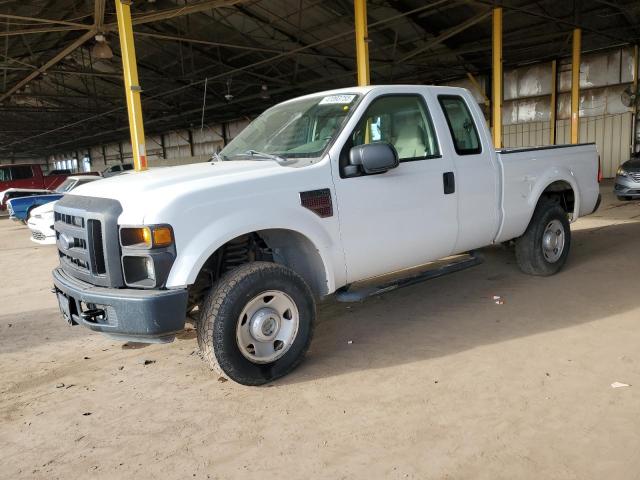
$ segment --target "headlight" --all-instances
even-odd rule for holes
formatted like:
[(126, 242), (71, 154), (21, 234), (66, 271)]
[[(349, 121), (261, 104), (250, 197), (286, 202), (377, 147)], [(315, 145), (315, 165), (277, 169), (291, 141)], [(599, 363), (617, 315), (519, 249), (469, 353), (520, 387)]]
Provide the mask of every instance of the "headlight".
[(619, 167), (617, 171), (617, 175), (620, 176), (626, 177), (628, 176), (628, 172), (622, 167)]
[(139, 288), (159, 288), (163, 286), (167, 279), (176, 256), (176, 247), (171, 226), (166, 225), (132, 226), (120, 226), (120, 241), (122, 248), (122, 267), (125, 283), (128, 287)]
[(122, 227), (120, 230), (120, 238), (122, 247), (133, 247), (150, 249), (172, 246), (174, 242), (172, 228), (163, 224), (158, 226), (130, 227)]

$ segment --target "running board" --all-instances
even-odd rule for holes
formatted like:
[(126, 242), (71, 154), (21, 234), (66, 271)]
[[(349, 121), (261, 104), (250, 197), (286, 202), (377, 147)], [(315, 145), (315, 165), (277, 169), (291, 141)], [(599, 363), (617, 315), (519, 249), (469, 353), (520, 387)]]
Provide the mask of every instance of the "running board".
[(372, 296), (384, 293), (432, 279), (463, 270), (481, 264), (483, 260), (478, 256), (476, 252), (470, 252), (468, 256), (461, 260), (453, 261), (437, 268), (427, 269), (412, 275), (390, 281), (378, 286), (374, 286), (359, 288), (351, 291), (349, 286), (344, 287), (336, 292), (335, 297), (338, 302), (358, 302)]

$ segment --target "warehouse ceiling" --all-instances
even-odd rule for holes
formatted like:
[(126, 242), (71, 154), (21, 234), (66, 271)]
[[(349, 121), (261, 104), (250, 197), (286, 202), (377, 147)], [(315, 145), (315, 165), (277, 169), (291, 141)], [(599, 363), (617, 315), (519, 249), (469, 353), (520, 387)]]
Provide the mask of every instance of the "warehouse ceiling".
[[(345, 0), (139, 0), (132, 4), (136, 45), (146, 132), (151, 133), (210, 124), (255, 115), (270, 105), (304, 93), (355, 84), (353, 2)], [(0, 160), (31, 158), (122, 140), (129, 136), (114, 1), (97, 0), (0, 1)], [(370, 59), (372, 83), (437, 83), (489, 71), (491, 63), (491, 9), (497, 2), (474, 0), (370, 0), (368, 6)], [(639, 42), (640, 36), (640, 2), (633, 0), (536, 1), (513, 0), (500, 3), (504, 8), (504, 63), (508, 66), (561, 57), (570, 54), (572, 28), (583, 28), (583, 52)], [(104, 42), (95, 40), (98, 34), (104, 35)]]

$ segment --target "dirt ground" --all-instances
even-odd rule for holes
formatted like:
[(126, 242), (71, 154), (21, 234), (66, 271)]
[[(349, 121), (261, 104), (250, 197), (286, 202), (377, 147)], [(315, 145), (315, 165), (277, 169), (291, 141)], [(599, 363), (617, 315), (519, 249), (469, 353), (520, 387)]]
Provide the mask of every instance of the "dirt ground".
[[(466, 479), (639, 479), (640, 475), (640, 259), (640, 203), (615, 201), (606, 183), (604, 204), (597, 214), (575, 223), (572, 249), (566, 269), (552, 278), (534, 278), (519, 273), (511, 252), (501, 246), (483, 250), (486, 260), (481, 266), (349, 306), (329, 301), (320, 307), (315, 339), (306, 361), (290, 377), (258, 389), (220, 381), (198, 357), (194, 331), (186, 331), (171, 345), (126, 346), (79, 327), (68, 327), (60, 318), (51, 288), (50, 271), (56, 263), (55, 248), (31, 244), (26, 227), (0, 219), (0, 275), (3, 285), (0, 307), (0, 479), (187, 478)], [(502, 295), (505, 304), (497, 305), (491, 296)], [(612, 389), (613, 381), (632, 386)]]

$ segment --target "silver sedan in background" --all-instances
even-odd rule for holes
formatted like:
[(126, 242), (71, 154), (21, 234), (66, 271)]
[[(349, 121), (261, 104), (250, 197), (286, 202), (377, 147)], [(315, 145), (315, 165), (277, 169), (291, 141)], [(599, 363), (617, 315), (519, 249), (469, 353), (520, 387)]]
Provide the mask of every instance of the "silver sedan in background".
[(615, 181), (614, 193), (615, 193), (619, 200), (629, 200), (640, 197), (640, 154), (636, 153), (632, 158), (624, 163), (618, 168)]

